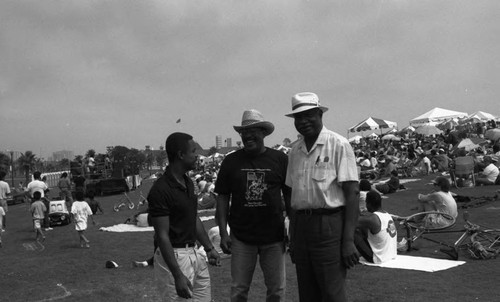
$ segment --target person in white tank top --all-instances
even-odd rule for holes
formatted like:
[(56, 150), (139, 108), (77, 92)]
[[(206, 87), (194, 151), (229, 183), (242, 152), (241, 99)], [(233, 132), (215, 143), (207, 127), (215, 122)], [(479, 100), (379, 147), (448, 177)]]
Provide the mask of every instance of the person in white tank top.
[(358, 217), (358, 223), (354, 239), (356, 247), (360, 253), (368, 262), (377, 263), (382, 263), (394, 259), (397, 254), (397, 230), (391, 215), (384, 211), (381, 204), (382, 198), (376, 191), (369, 191), (366, 197), (366, 206), (369, 213)]

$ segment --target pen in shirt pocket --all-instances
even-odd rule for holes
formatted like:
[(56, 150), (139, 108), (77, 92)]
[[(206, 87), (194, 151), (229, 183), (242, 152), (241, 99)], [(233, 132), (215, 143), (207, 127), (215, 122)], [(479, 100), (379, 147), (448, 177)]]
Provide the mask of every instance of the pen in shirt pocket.
[(320, 160), (320, 157), (319, 154), (316, 160), (315, 165), (317, 166)]

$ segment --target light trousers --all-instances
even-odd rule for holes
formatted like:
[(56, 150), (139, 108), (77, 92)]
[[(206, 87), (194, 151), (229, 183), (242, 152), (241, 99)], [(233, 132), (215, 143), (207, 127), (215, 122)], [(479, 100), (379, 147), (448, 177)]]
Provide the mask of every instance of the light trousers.
[(161, 295), (162, 301), (178, 301), (201, 302), (211, 302), (211, 289), (209, 272), (206, 260), (206, 257), (199, 253), (193, 246), (189, 248), (174, 248), (174, 253), (179, 267), (183, 273), (189, 280), (193, 287), (192, 299), (185, 299), (178, 296), (176, 291), (174, 278), (170, 270), (166, 264), (159, 248), (156, 249), (154, 257), (154, 273), (158, 289)]

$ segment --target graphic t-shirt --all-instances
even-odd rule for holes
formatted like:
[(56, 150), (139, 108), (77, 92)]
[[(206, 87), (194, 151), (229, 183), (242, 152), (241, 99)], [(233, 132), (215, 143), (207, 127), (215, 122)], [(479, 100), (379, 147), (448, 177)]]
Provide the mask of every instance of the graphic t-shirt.
[(256, 156), (251, 156), (242, 149), (228, 155), (222, 163), (218, 176), (215, 188), (216, 194), (230, 195), (231, 201), (229, 217), (229, 224), (232, 234), (242, 241), (253, 244), (265, 244), (284, 240), (284, 203), (281, 196), (281, 190), (285, 185), (287, 162), (287, 156), (280, 151), (267, 148), (265, 152)]

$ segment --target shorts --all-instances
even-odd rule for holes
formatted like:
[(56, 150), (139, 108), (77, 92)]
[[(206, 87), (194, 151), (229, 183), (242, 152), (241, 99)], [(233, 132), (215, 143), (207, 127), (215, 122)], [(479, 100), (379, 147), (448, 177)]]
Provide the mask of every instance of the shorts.
[(41, 229), (41, 221), (44, 219), (34, 219), (33, 222), (34, 228), (35, 230), (40, 229)]

